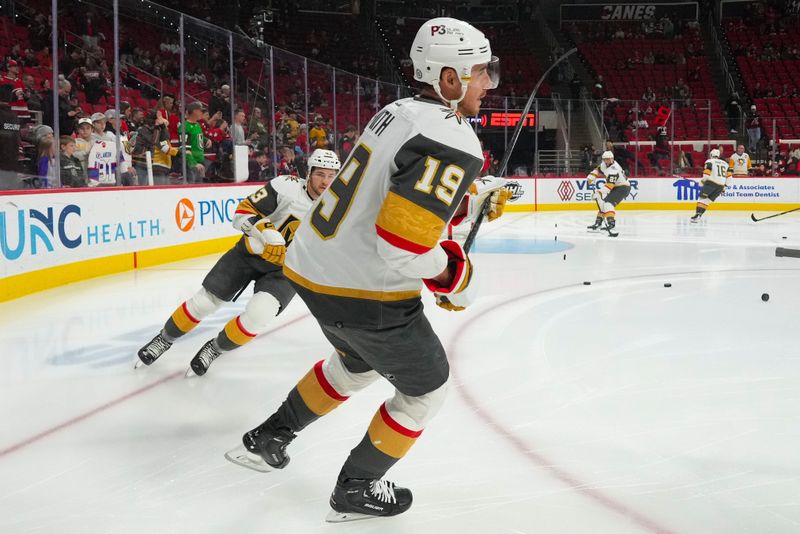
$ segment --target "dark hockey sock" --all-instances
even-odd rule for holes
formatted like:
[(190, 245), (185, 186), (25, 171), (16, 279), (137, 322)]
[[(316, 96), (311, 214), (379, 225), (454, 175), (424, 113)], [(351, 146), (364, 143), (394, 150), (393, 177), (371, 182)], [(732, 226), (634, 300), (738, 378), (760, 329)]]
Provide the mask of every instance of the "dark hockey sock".
[(192, 316), (187, 308), (186, 301), (175, 310), (164, 326), (162, 333), (167, 340), (171, 342), (181, 337), (196, 327), (200, 322), (200, 320)]
[(385, 405), (381, 405), (370, 424), (366, 434), (358, 445), (352, 450), (339, 475), (340, 480), (356, 478), (361, 479), (381, 479), (389, 469), (409, 451), (423, 430), (416, 431), (406, 428), (392, 418), (386, 409)]
[(696, 207), (696, 215), (702, 215), (706, 210), (706, 209), (705, 205), (698, 203)]
[(317, 419), (333, 410), (349, 398), (338, 393), (328, 381), (322, 370), (323, 361), (319, 361), (298, 383), (291, 391), (276, 413), (282, 423), (294, 432), (298, 432)]
[(233, 350), (249, 342), (255, 338), (256, 334), (247, 331), (242, 325), (240, 320), (240, 316), (238, 316), (228, 322), (222, 331), (220, 331), (216, 339), (217, 345), (221, 351), (228, 351)]

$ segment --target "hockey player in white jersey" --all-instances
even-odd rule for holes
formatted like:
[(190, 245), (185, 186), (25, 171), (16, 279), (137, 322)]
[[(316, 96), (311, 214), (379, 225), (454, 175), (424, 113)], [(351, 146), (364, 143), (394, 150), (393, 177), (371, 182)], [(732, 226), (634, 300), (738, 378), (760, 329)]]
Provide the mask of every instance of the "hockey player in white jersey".
[(720, 149), (712, 149), (704, 165), (703, 178), (701, 179), (702, 187), (698, 197), (698, 201), (696, 207), (696, 213), (690, 219), (692, 223), (698, 223), (710, 204), (724, 192), (725, 188), (731, 182), (731, 170), (727, 162), (721, 159)]
[(596, 180), (604, 180), (603, 186), (595, 188), (594, 198), (598, 206), (598, 211), (595, 223), (587, 228), (594, 230), (600, 229), (605, 219), (606, 228), (610, 235), (615, 235), (614, 230), (616, 224), (615, 209), (630, 193), (631, 187), (624, 171), (620, 165), (614, 161), (614, 153), (606, 150), (602, 155), (602, 163), (587, 175), (588, 185), (593, 185)]
[(303, 222), (288, 253), (284, 272), (321, 326), (322, 331), (335, 350), (326, 360), (321, 360), (297, 383), (281, 406), (265, 422), (243, 435), (242, 446), (225, 455), (231, 461), (259, 470), (285, 467), (290, 461), (285, 449), (303, 428), (343, 403), (347, 398), (382, 377), (395, 387), (394, 395), (378, 407), (364, 435), (342, 467), (330, 499), (329, 522), (402, 514), (412, 505), (412, 491), (382, 479), (386, 472), (408, 452), (443, 402), (449, 375), (447, 355), (422, 310), (421, 291), (424, 284), (434, 294), (438, 305), (456, 311), (469, 305), (474, 295), (472, 263), (457, 242), (439, 239), (483, 164), (480, 143), (465, 117), (477, 115), (486, 92), (497, 86), (497, 59), (492, 56), (489, 42), (481, 32), (463, 21), (442, 17), (423, 23), (412, 44), (411, 54), (416, 80), (426, 85), (419, 96), (398, 100), (379, 111), (367, 126), (336, 179)]
[(157, 335), (138, 351), (137, 367), (152, 364), (179, 338), (191, 331), (206, 317), (219, 308), (223, 302), (230, 301), (254, 280), (254, 294), (247, 304), (244, 312), (229, 321), (216, 337), (206, 342), (191, 361), (187, 376), (205, 374), (212, 362), (223, 353), (239, 347), (254, 339), (290, 302), (295, 292), (281, 271), (287, 247), (292, 240), (301, 220), (312, 206), (313, 202), (328, 188), (341, 165), (334, 151), (318, 149), (308, 159), (309, 175), (307, 181), (294, 176), (278, 176), (240, 202), (233, 217), (233, 226), (244, 233), (235, 246), (221, 257), (204, 279), (201, 289), (190, 299), (178, 306)]

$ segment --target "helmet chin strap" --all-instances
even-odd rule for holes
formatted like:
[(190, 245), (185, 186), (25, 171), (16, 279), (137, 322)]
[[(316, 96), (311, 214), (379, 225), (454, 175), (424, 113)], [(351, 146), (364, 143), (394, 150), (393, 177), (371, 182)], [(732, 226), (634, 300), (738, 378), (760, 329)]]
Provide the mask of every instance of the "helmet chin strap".
[(462, 88), (461, 95), (458, 99), (454, 100), (450, 100), (444, 97), (441, 92), (439, 82), (438, 80), (433, 83), (434, 90), (439, 97), (439, 98), (448, 103), (448, 107), (453, 111), (457, 111), (458, 105), (463, 99), (465, 96), (467, 91), (468, 85), (462, 81), (461, 84)]

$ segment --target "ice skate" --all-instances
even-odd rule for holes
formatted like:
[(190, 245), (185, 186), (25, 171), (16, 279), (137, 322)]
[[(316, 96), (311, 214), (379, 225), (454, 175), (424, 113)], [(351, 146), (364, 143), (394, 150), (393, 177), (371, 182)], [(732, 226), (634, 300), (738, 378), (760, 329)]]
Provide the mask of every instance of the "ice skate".
[(150, 365), (154, 362), (165, 352), (172, 346), (172, 343), (166, 340), (160, 332), (149, 342), (138, 351), (138, 356), (139, 360), (135, 363), (135, 368), (139, 368), (142, 365)]
[(393, 482), (381, 480), (350, 479), (345, 481), (338, 481), (329, 502), (332, 509), (326, 518), (326, 522), (344, 522), (381, 517), (387, 517), (400, 514), (409, 509), (412, 503), (412, 493), (409, 489), (395, 486)]
[(268, 420), (252, 430), (244, 434), (241, 445), (229, 451), (225, 455), (226, 459), (241, 466), (261, 472), (268, 472), (274, 469), (281, 469), (288, 465), (290, 458), (286, 453), (285, 449), (296, 436), (289, 428), (276, 426), (275, 416), (273, 414)]
[(198, 376), (203, 376), (207, 371), (213, 361), (221, 355), (221, 351), (217, 348), (214, 338), (205, 343), (193, 358), (190, 363), (190, 367), (186, 372), (185, 377)]

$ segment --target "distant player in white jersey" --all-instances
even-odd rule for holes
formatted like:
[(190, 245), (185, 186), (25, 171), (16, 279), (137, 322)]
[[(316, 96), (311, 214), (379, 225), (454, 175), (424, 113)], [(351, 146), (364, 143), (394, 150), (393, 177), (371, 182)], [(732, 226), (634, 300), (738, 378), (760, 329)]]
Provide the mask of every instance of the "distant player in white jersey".
[(214, 360), (223, 353), (239, 347), (254, 339), (288, 304), (296, 293), (281, 271), (287, 247), (292, 240), (301, 220), (311, 208), (313, 203), (330, 185), (341, 165), (335, 152), (319, 149), (313, 152), (308, 160), (309, 176), (306, 180), (293, 176), (278, 176), (240, 202), (233, 217), (233, 227), (244, 233), (235, 246), (221, 257), (204, 279), (201, 289), (190, 299), (178, 306), (157, 335), (138, 351), (137, 368), (142, 364), (150, 365), (157, 359), (179, 338), (191, 331), (206, 317), (215, 311), (225, 302), (230, 301), (254, 280), (254, 294), (247, 304), (244, 312), (229, 321), (216, 337), (206, 342), (191, 361), (189, 375), (203, 375)]
[[(443, 403), (450, 373), (446, 353), (424, 314), (421, 298), (423, 284), (433, 293), (439, 306), (458, 311), (469, 305), (474, 295), (473, 265), (458, 242), (439, 239), (484, 164), (479, 140), (466, 117), (477, 115), (487, 91), (497, 86), (497, 62), (483, 33), (463, 21), (440, 17), (421, 24), (410, 51), (416, 80), (426, 85), (419, 96), (398, 100), (379, 111), (365, 129), (337, 177), (301, 225), (288, 252), (284, 272), (308, 307), (335, 351), (325, 360), (320, 361), (292, 388), (283, 404), (265, 422), (243, 435), (242, 446), (225, 456), (232, 461), (257, 470), (285, 467), (289, 461), (286, 448), (300, 430), (343, 403), (348, 397), (383, 377), (395, 388), (393, 396), (378, 407), (366, 432), (342, 467), (330, 499), (329, 521), (336, 522), (378, 516), (393, 516), (406, 511), (412, 504), (412, 491), (382, 479), (386, 472), (409, 451)], [(491, 196), (494, 210), (500, 209), (501, 196), (499, 188)]]
[(614, 153), (606, 150), (602, 155), (602, 163), (587, 175), (587, 181), (591, 186), (597, 180), (604, 180), (603, 186), (596, 188), (594, 196), (598, 207), (598, 211), (595, 223), (587, 228), (594, 230), (600, 229), (605, 219), (606, 229), (612, 234), (616, 224), (615, 209), (630, 193), (631, 187), (624, 171), (620, 165), (614, 161)]
[(724, 191), (726, 186), (731, 182), (731, 170), (727, 162), (721, 159), (720, 149), (712, 149), (704, 165), (703, 178), (701, 179), (702, 187), (698, 197), (695, 215), (690, 218), (692, 223), (697, 223), (705, 212), (710, 204), (716, 200)]
[(739, 144), (735, 153), (730, 156), (729, 165), (732, 171), (733, 178), (744, 178), (749, 176), (749, 172), (751, 168), (751, 160), (749, 156), (745, 151), (745, 147), (743, 144)]

